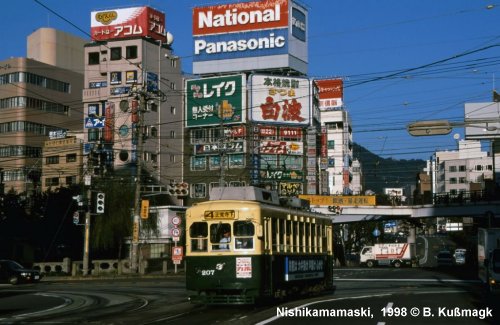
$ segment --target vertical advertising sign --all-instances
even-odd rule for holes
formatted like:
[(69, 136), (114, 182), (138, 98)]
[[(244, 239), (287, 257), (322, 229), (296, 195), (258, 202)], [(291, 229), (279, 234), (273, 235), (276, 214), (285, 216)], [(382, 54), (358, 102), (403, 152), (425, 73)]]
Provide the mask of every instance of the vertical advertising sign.
[(310, 119), (310, 102), (309, 98), (310, 94), (309, 80), (306, 78), (257, 75), (250, 75), (251, 99), (251, 121), (258, 122), (305, 125), (309, 125)]
[(166, 43), (165, 14), (159, 11), (149, 7), (134, 7), (132, 8), (119, 9), (103, 11), (95, 11), (91, 12), (91, 34), (92, 40), (96, 41), (127, 38), (138, 37), (149, 37)]
[(318, 88), (319, 98), (319, 106), (320, 110), (332, 110), (341, 108), (343, 105), (343, 79), (326, 79), (322, 80), (314, 80)]
[(103, 137), (105, 142), (108, 143), (113, 143), (114, 141), (114, 131), (115, 119), (114, 121), (115, 115), (115, 104), (112, 102), (108, 102), (106, 106), (105, 113), (105, 121)]
[(186, 127), (193, 127), (225, 124), (245, 122), (246, 94), (246, 84), (244, 75), (227, 76), (189, 80), (186, 81)]

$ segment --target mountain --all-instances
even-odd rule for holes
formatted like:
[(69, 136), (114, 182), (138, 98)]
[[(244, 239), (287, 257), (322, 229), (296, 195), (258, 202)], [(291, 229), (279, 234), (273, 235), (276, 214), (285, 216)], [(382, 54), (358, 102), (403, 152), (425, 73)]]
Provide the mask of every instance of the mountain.
[(416, 180), (417, 174), (423, 170), (426, 166), (426, 161), (418, 159), (405, 160), (407, 159), (398, 160), (391, 158), (383, 158), (375, 154), (358, 144), (353, 143), (353, 158), (359, 160), (361, 164), (364, 181), (363, 187), (364, 191), (371, 190), (377, 193), (383, 193), (383, 188), (401, 188), (405, 189), (405, 195), (412, 195), (412, 190), (416, 185)]

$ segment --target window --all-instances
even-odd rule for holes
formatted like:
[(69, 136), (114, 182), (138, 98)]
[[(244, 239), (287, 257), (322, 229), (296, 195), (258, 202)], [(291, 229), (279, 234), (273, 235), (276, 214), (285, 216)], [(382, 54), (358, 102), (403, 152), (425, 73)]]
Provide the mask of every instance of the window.
[(175, 131), (173, 130), (171, 131), (170, 132), (170, 137), (171, 139), (175, 139)]
[(216, 223), (210, 225), (210, 241), (212, 245), (212, 250), (229, 250), (232, 246), (232, 238), (231, 227), (229, 223)]
[(46, 158), (46, 164), (59, 164), (59, 156), (49, 156), (47, 157)]
[(457, 166), (450, 166), (449, 169), (450, 172), (457, 172)]
[(137, 46), (133, 45), (135, 46), (126, 46), (126, 59), (133, 59), (137, 58), (138, 55)]
[(152, 126), (151, 129), (150, 133), (151, 137), (156, 138), (158, 137), (158, 129), (156, 127)]
[(71, 185), (76, 184), (76, 176), (67, 176), (65, 179), (66, 185)]
[(54, 177), (50, 178), (46, 178), (45, 181), (45, 186), (58, 186), (59, 184), (59, 178), (57, 177)]
[(228, 155), (229, 164), (229, 168), (244, 168), (245, 166), (245, 162), (244, 155), (242, 154), (231, 154), (233, 155)]
[(249, 221), (235, 221), (234, 224), (235, 249), (254, 249), (253, 242), (253, 237), (255, 233), (255, 228), (253, 224)]
[(171, 114), (174, 115), (176, 114), (176, 110), (175, 106), (171, 106), (170, 110), (171, 108)]
[(194, 198), (205, 198), (207, 193), (206, 192), (206, 184), (204, 183), (199, 183), (191, 185), (191, 191), (190, 189), (191, 197)]
[(76, 153), (71, 153), (73, 154), (67, 154), (66, 157), (66, 161), (67, 163), (71, 162), (75, 162), (77, 161), (77, 157)]
[(207, 251), (208, 231), (208, 226), (206, 222), (195, 222), (190, 226), (189, 233), (191, 240), (191, 250), (199, 252)]
[(122, 58), (122, 51), (121, 47), (115, 47), (111, 48), (111, 56), (110, 60), (121, 60)]
[(461, 184), (465, 184), (466, 182), (466, 178), (464, 177), (459, 177), (459, 183)]
[(204, 156), (199, 157), (193, 156), (191, 158), (191, 170), (194, 171), (199, 171), (206, 170), (206, 157)]
[(121, 72), (117, 72), (115, 71), (110, 73), (110, 84), (112, 85), (121, 84), (122, 80), (122, 76)]
[(482, 171), (483, 170), (483, 166), (481, 165), (476, 165), (475, 168), (476, 171)]
[(327, 149), (334, 149), (335, 147), (335, 140), (328, 140), (327, 143)]
[(90, 142), (94, 142), (99, 140), (99, 129), (95, 128), (97, 129), (88, 129), (88, 141)]
[(459, 168), (460, 173), (461, 172), (465, 172), (466, 170), (466, 166), (464, 165), (460, 165)]
[(246, 186), (246, 183), (243, 181), (230, 181), (229, 184), (230, 187), (242, 187)]
[(96, 65), (100, 63), (99, 56), (99, 52), (89, 52), (88, 55), (88, 64), (91, 65)]
[(455, 177), (451, 178), (450, 177), (449, 182), (451, 184), (457, 184), (457, 178), (453, 178)]
[(219, 170), (221, 166), (221, 156), (217, 155), (215, 156), (209, 156), (209, 169), (212, 170)]
[(195, 130), (191, 130), (191, 142), (192, 144), (197, 143), (202, 143), (207, 142), (206, 133), (206, 129), (193, 129)]

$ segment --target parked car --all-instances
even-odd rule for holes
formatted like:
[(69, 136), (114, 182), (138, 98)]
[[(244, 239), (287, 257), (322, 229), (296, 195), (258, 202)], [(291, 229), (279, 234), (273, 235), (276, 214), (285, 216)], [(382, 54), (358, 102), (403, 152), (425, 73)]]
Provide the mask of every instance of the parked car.
[(443, 266), (450, 266), (454, 265), (454, 258), (451, 252), (447, 251), (440, 251), (436, 257), (438, 267)]
[(466, 256), (467, 250), (462, 248), (458, 248), (456, 249), (455, 250), (453, 256), (455, 260), (455, 264), (460, 265), (462, 265), (466, 263)]
[(41, 273), (37, 270), (24, 268), (22, 265), (12, 260), (0, 260), (0, 282), (13, 284), (13, 285), (21, 283), (28, 283), (39, 282), (41, 279)]

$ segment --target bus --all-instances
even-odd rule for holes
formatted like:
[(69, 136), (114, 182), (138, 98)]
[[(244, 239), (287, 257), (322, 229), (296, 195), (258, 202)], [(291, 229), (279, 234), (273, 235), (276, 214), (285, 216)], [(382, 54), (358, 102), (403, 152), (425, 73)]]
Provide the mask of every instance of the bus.
[(333, 288), (333, 230), (331, 218), (319, 213), (310, 212), (300, 206), (281, 206), (277, 193), (260, 188), (247, 186), (215, 188), (210, 192), (210, 200), (190, 206), (186, 212), (186, 288), (194, 293), (190, 298), (193, 303), (216, 304), (252, 304), (270, 299), (282, 299), (308, 293), (316, 293)]

